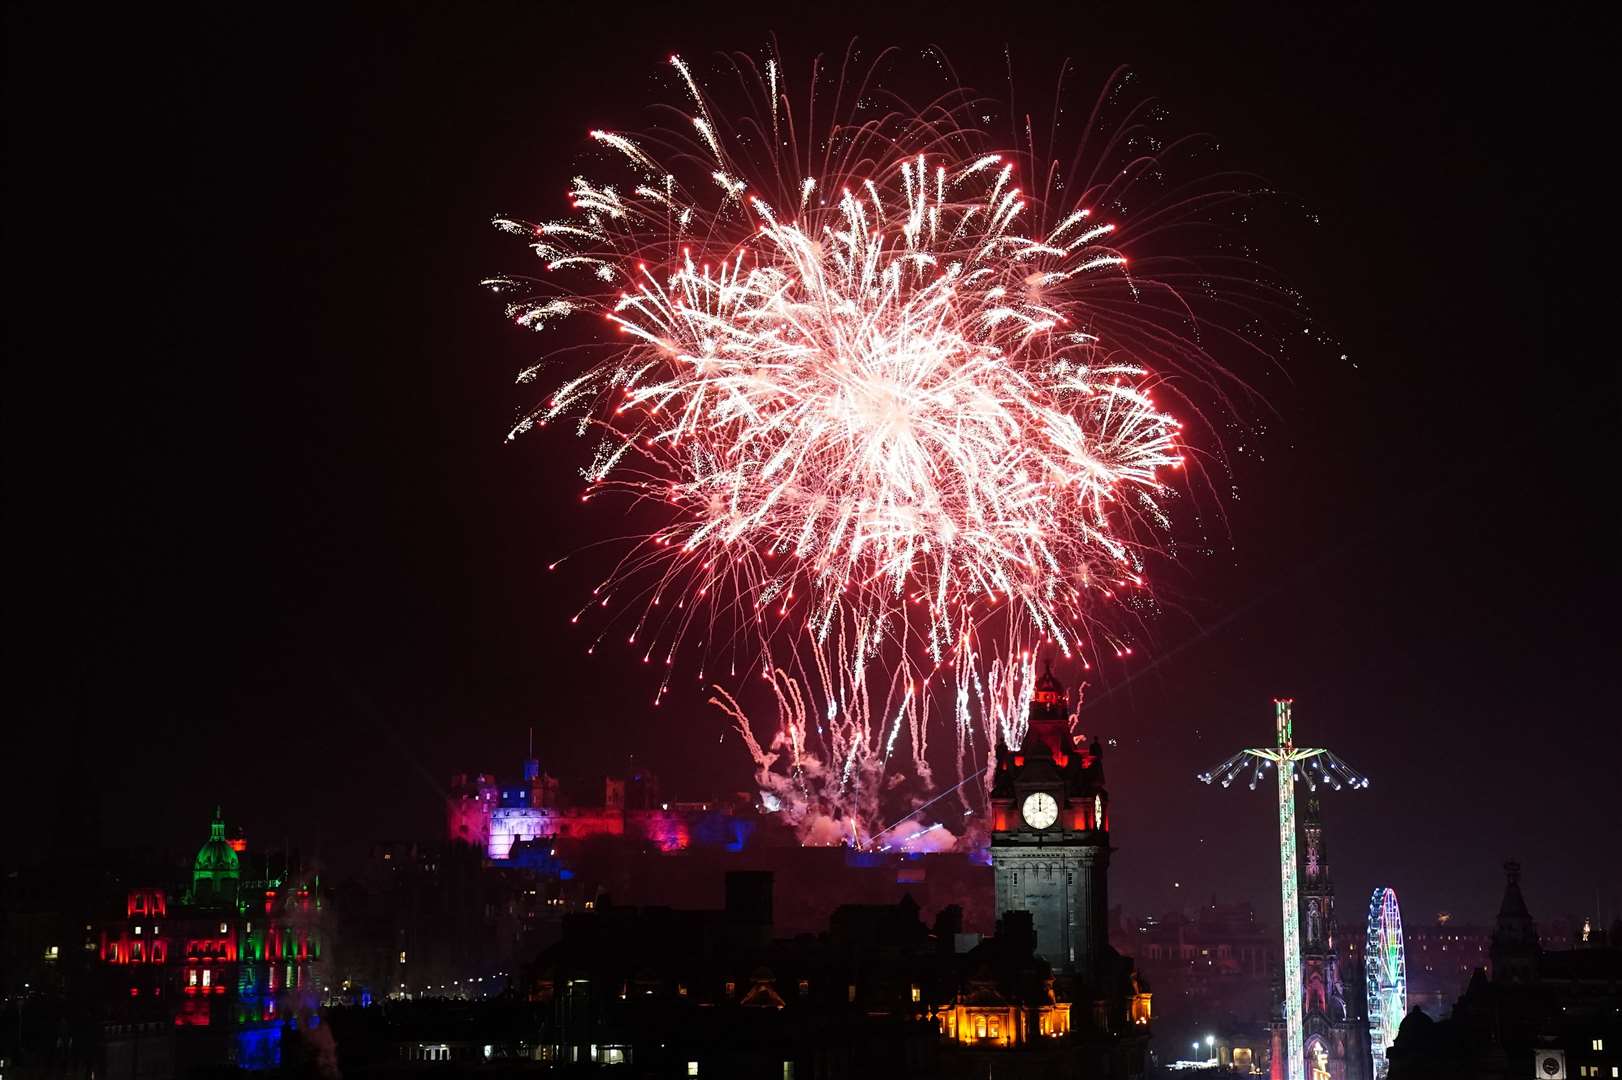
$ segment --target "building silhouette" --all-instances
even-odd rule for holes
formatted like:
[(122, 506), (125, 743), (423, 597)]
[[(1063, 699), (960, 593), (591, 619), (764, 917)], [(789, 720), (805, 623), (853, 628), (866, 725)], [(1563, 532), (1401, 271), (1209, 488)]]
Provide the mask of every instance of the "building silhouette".
[(1437, 1022), (1419, 1008), (1410, 1010), (1389, 1053), (1389, 1080), (1507, 1080), (1512, 1077), (1584, 1078), (1622, 1076), (1622, 951), (1605, 935), (1594, 934), (1573, 948), (1544, 950), (1521, 888), (1521, 865), (1513, 861), (1505, 863), (1506, 883), (1490, 944), (1490, 972), (1478, 967), (1447, 1018)]

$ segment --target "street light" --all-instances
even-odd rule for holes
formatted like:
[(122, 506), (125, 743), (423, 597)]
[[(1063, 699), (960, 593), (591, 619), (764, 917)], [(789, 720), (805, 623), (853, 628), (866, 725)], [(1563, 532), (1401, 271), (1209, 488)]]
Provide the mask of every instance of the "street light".
[(1214, 1042), (1214, 1036), (1210, 1035), (1206, 1035), (1206, 1043), (1209, 1050), (1211, 1058), (1215, 1059)]

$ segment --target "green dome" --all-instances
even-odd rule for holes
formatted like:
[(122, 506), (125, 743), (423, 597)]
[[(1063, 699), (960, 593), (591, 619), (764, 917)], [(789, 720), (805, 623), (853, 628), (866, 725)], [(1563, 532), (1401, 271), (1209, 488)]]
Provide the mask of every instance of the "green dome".
[(217, 880), (229, 878), (233, 879), (239, 877), (239, 864), (237, 855), (225, 837), (224, 824), (218, 807), (211, 828), (211, 836), (199, 851), (194, 864), (194, 882), (205, 879)]

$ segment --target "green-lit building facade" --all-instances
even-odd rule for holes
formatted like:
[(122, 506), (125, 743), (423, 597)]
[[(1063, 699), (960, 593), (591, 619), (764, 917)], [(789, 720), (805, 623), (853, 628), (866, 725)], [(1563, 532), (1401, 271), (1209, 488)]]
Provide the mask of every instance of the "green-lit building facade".
[(109, 998), (108, 1074), (116, 1075), (122, 1058), (134, 1058), (144, 1039), (149, 1062), (153, 1054), (172, 1055), (177, 1072), (216, 1064), (263, 1070), (281, 1065), (289, 1033), (308, 1031), (320, 1024), (324, 913), (316, 879), (302, 880), (286, 859), (274, 870), (266, 859), (258, 870), (245, 872), (245, 842), (226, 838), (223, 818), (217, 810), (210, 834), (194, 861), (190, 886), (177, 897), (161, 887), (130, 891), (124, 916), (105, 925), (99, 949)]

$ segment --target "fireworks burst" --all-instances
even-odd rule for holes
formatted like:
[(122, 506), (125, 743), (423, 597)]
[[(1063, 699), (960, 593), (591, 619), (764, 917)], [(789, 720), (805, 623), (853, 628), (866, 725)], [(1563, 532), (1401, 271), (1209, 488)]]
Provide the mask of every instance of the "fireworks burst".
[[(1020, 153), (998, 152), (971, 123), (973, 99), (956, 88), (921, 109), (879, 107), (870, 72), (851, 114), (812, 136), (816, 79), (802, 120), (790, 106), (777, 60), (737, 68), (749, 108), (727, 123), (680, 57), (670, 60), (691, 102), (677, 124), (640, 135), (589, 133), (618, 163), (613, 180), (574, 179), (568, 217), (534, 223), (499, 217), (497, 226), (526, 238), (547, 271), (541, 278), (492, 278), (516, 323), (539, 330), (577, 315), (601, 319), (597, 355), (523, 418), (511, 434), (564, 419), (597, 437), (584, 499), (612, 490), (664, 508), (661, 524), (638, 538), (589, 603), (630, 613), (627, 642), (666, 668), (662, 697), (684, 647), (699, 655), (699, 678), (714, 664), (761, 673), (775, 692), (781, 723), (765, 748), (730, 694), (716, 700), (741, 730), (764, 787), (806, 821), (848, 820), (855, 841), (877, 816), (888, 766), (904, 734), (912, 780), (929, 785), (930, 679), (950, 701), (959, 771), (978, 770), (973, 730), (1018, 738), (1035, 649), (1131, 651), (1098, 614), (1113, 598), (1145, 588), (1144, 554), (1166, 521), (1167, 478), (1184, 464), (1179, 422), (1157, 402), (1157, 391), (1201, 353), (1145, 296), (1174, 293), (1134, 272), (1104, 208), (1116, 204), (1125, 173), (1062, 200), (1063, 176), (1050, 169), (1040, 198), (1021, 190)], [(1143, 211), (1140, 231), (1160, 227), (1166, 208)]]

